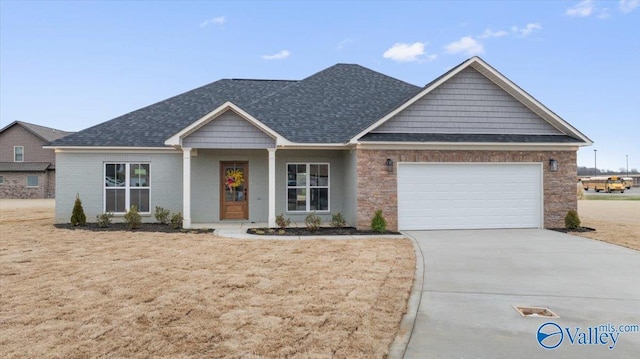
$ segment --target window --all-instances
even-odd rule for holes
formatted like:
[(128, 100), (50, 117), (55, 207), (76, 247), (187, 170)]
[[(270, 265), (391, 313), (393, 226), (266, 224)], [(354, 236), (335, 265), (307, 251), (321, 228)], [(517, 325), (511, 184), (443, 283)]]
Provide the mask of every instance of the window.
[(38, 187), (39, 185), (39, 180), (38, 176), (30, 175), (31, 176), (27, 176), (27, 187)]
[(287, 211), (303, 211), (307, 212), (314, 211), (329, 211), (329, 164), (317, 163), (291, 163), (287, 165)]
[(24, 147), (22, 146), (14, 146), (14, 162), (23, 162), (24, 160)]
[(3, 185), (4, 183), (4, 176), (0, 176), (0, 185)]
[(105, 163), (105, 181), (104, 206), (105, 212), (124, 213), (133, 205), (137, 206), (139, 212), (145, 213), (149, 213), (150, 177), (150, 165), (147, 163)]

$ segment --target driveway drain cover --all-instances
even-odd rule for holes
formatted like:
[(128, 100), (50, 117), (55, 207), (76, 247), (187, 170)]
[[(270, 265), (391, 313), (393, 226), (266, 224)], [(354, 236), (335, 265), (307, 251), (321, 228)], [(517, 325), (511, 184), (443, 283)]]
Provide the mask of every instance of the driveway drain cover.
[(560, 317), (549, 309), (545, 307), (537, 307), (517, 306), (513, 305), (514, 309), (523, 317), (533, 317), (556, 318)]

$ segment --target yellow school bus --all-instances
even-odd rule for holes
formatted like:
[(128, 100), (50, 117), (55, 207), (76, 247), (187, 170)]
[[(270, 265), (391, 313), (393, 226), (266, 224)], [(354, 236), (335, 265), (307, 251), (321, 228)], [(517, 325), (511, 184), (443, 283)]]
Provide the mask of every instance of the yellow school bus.
[(617, 176), (612, 176), (608, 177), (592, 177), (589, 179), (582, 179), (583, 187), (587, 192), (589, 189), (593, 189), (596, 192), (604, 191), (610, 193), (615, 191), (619, 191), (619, 192), (624, 194), (625, 186), (621, 177)]

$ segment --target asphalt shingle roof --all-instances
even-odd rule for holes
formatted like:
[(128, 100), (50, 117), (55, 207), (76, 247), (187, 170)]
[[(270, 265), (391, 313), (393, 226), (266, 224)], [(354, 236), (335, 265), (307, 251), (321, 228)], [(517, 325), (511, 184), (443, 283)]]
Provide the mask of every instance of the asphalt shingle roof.
[(48, 169), (52, 164), (48, 162), (0, 162), (0, 172), (43, 172)]
[(409, 84), (357, 65), (337, 64), (300, 81), (223, 79), (121, 116), (53, 142), (52, 146), (110, 146), (133, 147), (164, 147), (165, 140), (204, 116), (227, 101), (232, 102), (290, 141), (300, 143), (343, 143), (420, 91), (420, 87)]
[(248, 104), (296, 82), (295, 81), (241, 80), (223, 79), (129, 113), (66, 137), (52, 143), (53, 146), (105, 146), (128, 147), (164, 147), (164, 141), (226, 102), (230, 101), (242, 108)]

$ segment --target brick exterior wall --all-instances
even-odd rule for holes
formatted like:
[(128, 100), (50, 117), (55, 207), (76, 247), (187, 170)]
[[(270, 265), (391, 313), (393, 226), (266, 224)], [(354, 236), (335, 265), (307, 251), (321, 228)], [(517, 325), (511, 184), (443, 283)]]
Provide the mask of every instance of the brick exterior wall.
[[(55, 171), (50, 170), (43, 172), (0, 172), (0, 176), (3, 176), (4, 181), (0, 186), (0, 198), (5, 199), (30, 199), (53, 198), (55, 197)], [(38, 176), (38, 187), (27, 187), (27, 176)]]
[[(473, 151), (451, 150), (374, 150), (358, 149), (357, 154), (357, 194), (358, 209), (357, 228), (362, 229), (368, 229), (376, 209), (382, 209), (387, 222), (389, 230), (398, 230), (397, 205), (397, 163), (404, 162), (496, 162), (542, 163), (543, 172), (544, 204), (544, 228), (564, 227), (564, 218), (568, 210), (577, 210), (577, 199), (576, 190), (577, 172), (576, 151)], [(557, 172), (549, 172), (548, 159), (557, 159), (559, 168)], [(394, 161), (394, 173), (388, 173), (385, 163), (388, 158)]]

